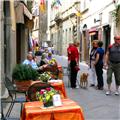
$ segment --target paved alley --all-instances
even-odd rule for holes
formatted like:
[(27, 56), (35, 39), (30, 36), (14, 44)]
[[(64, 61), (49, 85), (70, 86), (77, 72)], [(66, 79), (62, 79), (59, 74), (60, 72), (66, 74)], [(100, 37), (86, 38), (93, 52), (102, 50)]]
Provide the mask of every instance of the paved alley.
[[(68, 86), (68, 77), (66, 76), (65, 75), (64, 80), (66, 87), (68, 97), (75, 101), (83, 108), (84, 112), (85, 120), (120, 120), (120, 96), (115, 96), (114, 93), (110, 96), (106, 96), (105, 93), (107, 87), (106, 84), (106, 72), (104, 69), (104, 81), (105, 87), (104, 85), (104, 90), (100, 91), (101, 90), (95, 90), (97, 89), (88, 86), (88, 89), (81, 89), (83, 88), (76, 89), (72, 89), (69, 87)], [(59, 63), (63, 66), (67, 66), (67, 58), (64, 56), (55, 56), (55, 57)], [(89, 72), (88, 66), (83, 62), (84, 63), (80, 63), (80, 72), (78, 74), (78, 79), (80, 79), (80, 74), (83, 72)], [(115, 84), (113, 79), (112, 89), (113, 93), (115, 89)], [(89, 84), (91, 79), (89, 75), (88, 81), (89, 79)]]
[[(86, 89), (79, 88), (77, 89), (71, 89), (68, 85), (68, 76), (64, 76), (64, 81), (66, 89), (67, 95), (69, 98), (75, 101), (82, 107), (84, 112), (85, 120), (120, 120), (120, 96), (115, 96), (114, 93), (110, 96), (106, 96), (105, 94), (106, 88), (106, 71), (104, 71), (104, 81), (105, 85), (104, 90), (100, 91), (101, 90), (95, 90), (97, 89), (88, 86), (88, 88)], [(57, 55), (53, 56), (57, 59), (58, 63), (62, 65), (63, 66), (67, 66), (67, 58), (64, 56), (55, 56)], [(79, 81), (80, 74), (83, 72), (89, 72), (88, 66), (83, 62), (84, 63), (80, 63), (80, 71), (78, 75), (78, 79)], [(11, 115), (16, 117), (20, 116), (20, 112), (19, 114), (20, 108), (20, 104), (15, 104), (14, 109), (13, 107), (13, 111)], [(114, 82), (113, 81), (112, 89), (113, 93), (115, 89), (114, 85)], [(89, 84), (90, 82), (90, 75), (89, 77)]]

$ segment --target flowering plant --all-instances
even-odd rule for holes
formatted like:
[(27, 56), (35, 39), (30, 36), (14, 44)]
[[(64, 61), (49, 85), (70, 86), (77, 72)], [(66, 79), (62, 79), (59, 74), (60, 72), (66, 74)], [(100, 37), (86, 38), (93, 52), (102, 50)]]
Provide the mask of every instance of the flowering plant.
[(51, 87), (43, 89), (39, 90), (41, 91), (36, 92), (36, 97), (39, 101), (43, 102), (44, 106), (47, 106), (45, 107), (53, 105), (53, 103), (52, 99), (53, 95), (57, 94), (59, 92), (55, 90)]

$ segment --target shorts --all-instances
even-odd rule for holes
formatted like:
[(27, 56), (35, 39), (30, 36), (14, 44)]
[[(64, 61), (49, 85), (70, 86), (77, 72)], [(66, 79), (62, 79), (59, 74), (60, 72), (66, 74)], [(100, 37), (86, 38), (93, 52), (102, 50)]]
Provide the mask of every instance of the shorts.
[(110, 84), (112, 83), (112, 73), (114, 73), (115, 79), (115, 81), (116, 85), (120, 85), (120, 63), (109, 63), (107, 73), (107, 83)]

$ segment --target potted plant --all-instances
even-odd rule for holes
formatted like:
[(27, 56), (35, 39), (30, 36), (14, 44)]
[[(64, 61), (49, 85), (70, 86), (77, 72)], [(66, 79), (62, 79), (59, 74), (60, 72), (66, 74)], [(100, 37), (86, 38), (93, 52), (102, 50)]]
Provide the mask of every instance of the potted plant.
[(44, 106), (44, 107), (48, 107), (53, 106), (53, 97), (52, 99), (53, 95), (58, 94), (58, 90), (57, 92), (54, 88), (50, 87), (49, 87), (45, 89), (41, 89), (41, 90), (36, 92), (36, 96), (39, 101), (43, 102)]
[(39, 75), (39, 73), (34, 69), (30, 66), (29, 65), (17, 64), (13, 70), (12, 75), (12, 79), (13, 77), (14, 83), (15, 83), (18, 90), (23, 91), (27, 91), (28, 88), (31, 84), (33, 80), (37, 80)]
[(40, 74), (38, 78), (40, 81), (45, 82), (47, 83), (48, 81), (51, 77), (49, 73), (50, 72), (45, 72), (41, 74)]

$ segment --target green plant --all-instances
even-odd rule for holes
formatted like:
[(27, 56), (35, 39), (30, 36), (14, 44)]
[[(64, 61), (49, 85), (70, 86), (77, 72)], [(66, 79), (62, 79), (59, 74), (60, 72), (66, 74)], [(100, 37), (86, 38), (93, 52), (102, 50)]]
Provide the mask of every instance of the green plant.
[(41, 89), (41, 90), (36, 92), (36, 96), (39, 101), (43, 102), (43, 103), (45, 106), (46, 107), (53, 105), (53, 103), (52, 99), (53, 95), (57, 94), (59, 92), (57, 91), (51, 87), (45, 89)]
[(119, 16), (120, 8), (120, 4), (116, 5), (115, 4), (115, 9), (116, 10), (112, 11), (112, 16), (114, 19), (116, 23), (117, 26), (117, 22), (118, 24), (120, 17), (119, 19), (120, 15)]
[(13, 70), (12, 74), (12, 78), (17, 81), (21, 81), (34, 80), (38, 79), (39, 73), (34, 69), (30, 66), (29, 65), (17, 64)]
[(40, 74), (38, 78), (40, 81), (44, 82), (48, 82), (48, 81), (51, 77), (48, 72), (43, 72), (45, 73)]

